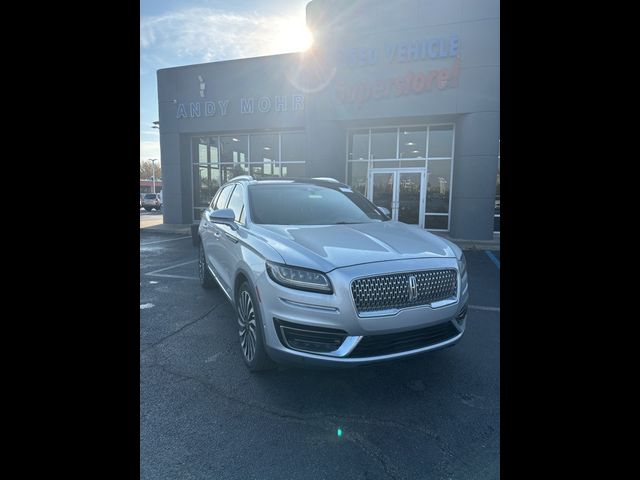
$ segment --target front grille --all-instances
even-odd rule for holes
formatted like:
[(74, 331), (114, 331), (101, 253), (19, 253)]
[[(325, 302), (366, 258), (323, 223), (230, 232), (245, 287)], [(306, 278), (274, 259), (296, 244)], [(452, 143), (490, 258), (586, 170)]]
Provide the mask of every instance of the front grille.
[(403, 352), (426, 347), (432, 345), (445, 341), (454, 337), (460, 333), (450, 321), (417, 330), (399, 333), (365, 336), (349, 356), (355, 358), (369, 357)]
[[(403, 308), (429, 304), (457, 296), (457, 271), (453, 269), (439, 269), (424, 271), (399, 273), (362, 278), (352, 281), (351, 288), (354, 301), (359, 313)], [(410, 299), (409, 276), (416, 276), (416, 287), (417, 295), (415, 299)]]
[(341, 330), (321, 327), (310, 326), (288, 322), (275, 318), (274, 319), (277, 335), (283, 345), (295, 350), (317, 353), (326, 353), (334, 351), (340, 347), (347, 336), (347, 333)]

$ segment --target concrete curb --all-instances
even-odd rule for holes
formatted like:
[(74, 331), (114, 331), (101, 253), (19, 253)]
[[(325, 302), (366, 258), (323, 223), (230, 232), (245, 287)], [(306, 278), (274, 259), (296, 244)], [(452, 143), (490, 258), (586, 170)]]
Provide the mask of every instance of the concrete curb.
[(481, 251), (483, 250), (500, 251), (500, 244), (486, 243), (488, 244), (470, 242), (466, 241), (460, 241), (452, 240), (452, 242), (459, 246), (463, 250), (476, 250)]
[(494, 235), (494, 240), (471, 240), (459, 239), (453, 238), (448, 235), (444, 233), (438, 232), (432, 232), (435, 234), (442, 237), (447, 239), (459, 246), (463, 250), (487, 250), (500, 251), (500, 235)]
[(140, 230), (141, 231), (157, 233), (163, 233), (178, 234), (191, 235), (191, 225), (173, 224), (158, 224), (154, 225), (145, 227), (141, 227)]

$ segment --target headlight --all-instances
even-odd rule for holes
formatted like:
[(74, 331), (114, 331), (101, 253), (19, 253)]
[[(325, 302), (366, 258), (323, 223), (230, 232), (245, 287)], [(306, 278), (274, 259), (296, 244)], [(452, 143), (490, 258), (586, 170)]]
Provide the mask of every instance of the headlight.
[(332, 289), (331, 284), (327, 276), (320, 272), (312, 270), (273, 263), (271, 262), (266, 262), (266, 268), (269, 276), (274, 282), (287, 287), (302, 290), (312, 291), (322, 293), (332, 293)]
[(460, 277), (462, 278), (466, 272), (467, 265), (466, 263), (466, 259), (464, 253), (462, 253), (461, 257), (457, 260), (460, 273)]

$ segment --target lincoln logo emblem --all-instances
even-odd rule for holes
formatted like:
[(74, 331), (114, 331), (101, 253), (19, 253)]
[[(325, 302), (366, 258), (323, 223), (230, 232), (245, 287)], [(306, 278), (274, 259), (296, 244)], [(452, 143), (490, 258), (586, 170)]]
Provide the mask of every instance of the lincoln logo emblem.
[(418, 294), (417, 287), (417, 281), (415, 276), (411, 275), (408, 280), (409, 300), (413, 301), (417, 298)]

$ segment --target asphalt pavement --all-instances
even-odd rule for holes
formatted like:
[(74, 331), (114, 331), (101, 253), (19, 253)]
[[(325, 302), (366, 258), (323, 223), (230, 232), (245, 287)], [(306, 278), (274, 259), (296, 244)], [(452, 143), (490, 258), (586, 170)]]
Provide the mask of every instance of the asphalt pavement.
[(341, 370), (310, 370), (288, 367), (261, 373), (250, 373), (242, 362), (233, 307), (218, 289), (202, 290), (197, 280), (197, 249), (192, 245), (190, 236), (140, 232), (140, 479), (499, 479), (500, 470), (500, 370), (499, 251), (466, 251), (470, 281), (470, 298), (467, 331), (457, 346), (392, 363)]

